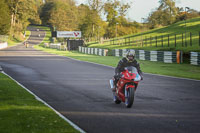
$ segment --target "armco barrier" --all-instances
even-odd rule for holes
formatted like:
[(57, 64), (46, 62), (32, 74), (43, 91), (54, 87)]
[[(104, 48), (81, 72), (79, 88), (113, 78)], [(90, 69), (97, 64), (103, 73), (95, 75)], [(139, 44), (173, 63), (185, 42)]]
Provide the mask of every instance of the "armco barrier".
[[(135, 51), (136, 55), (136, 59), (143, 60), (156, 61), (160, 61), (166, 63), (182, 63), (182, 52), (178, 51), (152, 51), (138, 50), (130, 49), (134, 51)], [(79, 52), (88, 54), (92, 54), (96, 55), (105, 56), (107, 55), (108, 50), (104, 49), (94, 48), (90, 48), (79, 46)], [(115, 56), (119, 57), (121, 56), (125, 57), (127, 52), (127, 49), (114, 49), (116, 50), (112, 50), (112, 55)], [(200, 58), (200, 54), (198, 54), (198, 59)]]
[(102, 56), (107, 56), (107, 54), (108, 50), (106, 49), (92, 48), (90, 48), (79, 46), (78, 50), (79, 48), (79, 52), (87, 54), (90, 54)]
[(5, 43), (0, 43), (0, 49), (7, 48), (8, 46), (7, 42), (3, 42)]
[[(152, 51), (138, 50), (134, 50), (136, 54), (136, 59), (143, 60), (155, 61), (159, 61), (167, 63), (182, 63), (182, 52), (178, 51), (177, 52), (171, 51)], [(125, 57), (127, 50), (123, 49), (124, 50), (120, 49), (116, 49), (112, 51), (113, 56), (121, 56)], [(132, 48), (131, 50), (133, 50)]]
[(191, 52), (190, 55), (190, 63), (194, 65), (200, 65), (200, 52)]

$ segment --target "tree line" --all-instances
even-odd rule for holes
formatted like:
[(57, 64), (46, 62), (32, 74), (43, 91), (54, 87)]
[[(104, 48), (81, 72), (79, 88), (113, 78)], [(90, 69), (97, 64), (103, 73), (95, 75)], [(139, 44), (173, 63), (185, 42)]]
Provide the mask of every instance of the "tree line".
[(1, 0), (0, 3), (0, 34), (2, 35), (6, 35), (15, 36), (20, 35), (24, 32), (28, 25), (32, 23), (39, 24), (41, 23), (39, 16), (38, 10), (42, 3), (42, 0)]
[(45, 0), (45, 4), (43, 0), (0, 0), (0, 34), (4, 34), (12, 36), (22, 34), (25, 30), (29, 24), (47, 25), (53, 28), (51, 30), (66, 31), (71, 31), (78, 30), (82, 31), (83, 38), (87, 40), (87, 41), (98, 40), (103, 37), (106, 38), (111, 38), (139, 32), (144, 25), (147, 28), (156, 28), (160, 26), (165, 26), (185, 19), (188, 18), (196, 17), (200, 15), (199, 12), (192, 9), (187, 9), (187, 14), (183, 8), (179, 8), (175, 6), (175, 0), (159, 0), (160, 6), (150, 13), (148, 18), (142, 24), (135, 21), (131, 21), (125, 17), (132, 3), (130, 2), (125, 2), (122, 0), (109, 0), (105, 1), (101, 0), (88, 0), (86, 4), (77, 5), (75, 0)]
[(148, 28), (152, 29), (155, 28), (162, 26), (166, 26), (177, 22), (180, 21), (200, 16), (200, 12), (193, 9), (191, 9), (188, 7), (180, 8), (175, 6), (176, 3), (175, 0), (160, 0), (159, 3), (160, 4), (158, 8), (157, 8), (149, 14), (149, 17), (147, 18), (145, 23), (147, 24)]

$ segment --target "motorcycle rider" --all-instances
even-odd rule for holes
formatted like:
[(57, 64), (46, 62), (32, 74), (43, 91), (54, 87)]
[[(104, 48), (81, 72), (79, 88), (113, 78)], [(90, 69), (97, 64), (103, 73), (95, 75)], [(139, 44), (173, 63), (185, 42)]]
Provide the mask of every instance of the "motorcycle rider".
[(125, 67), (130, 66), (136, 67), (137, 70), (140, 75), (142, 80), (143, 80), (142, 71), (141, 72), (139, 63), (135, 60), (135, 51), (131, 50), (129, 50), (128, 52), (127, 50), (126, 57), (122, 58), (119, 62), (116, 68), (115, 68), (114, 83), (114, 88), (112, 88), (113, 93), (114, 92), (116, 91), (116, 87), (117, 83), (120, 78), (120, 74), (124, 69)]

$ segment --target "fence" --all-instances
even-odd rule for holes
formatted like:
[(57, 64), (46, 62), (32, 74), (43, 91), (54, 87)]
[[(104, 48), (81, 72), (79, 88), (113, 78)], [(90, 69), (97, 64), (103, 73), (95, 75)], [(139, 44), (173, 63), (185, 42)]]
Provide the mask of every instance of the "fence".
[(200, 65), (200, 52), (191, 52), (190, 55), (190, 63), (194, 65)]
[[(144, 34), (145, 35), (139, 35), (131, 36), (127, 37), (115, 38), (108, 40), (103, 41), (103, 43), (108, 43), (111, 45), (123, 45), (141, 47), (145, 47), (149, 46), (154, 47), (185, 47), (197, 45), (200, 47), (200, 32), (188, 32), (186, 33), (175, 34), (171, 34), (156, 36), (148, 36)], [(97, 41), (96, 43), (98, 43)], [(95, 44), (94, 42), (93, 44)]]
[(79, 52), (87, 54), (90, 54), (102, 56), (107, 56), (108, 50), (106, 49), (92, 48), (85, 47), (79, 46)]
[[(152, 51), (138, 50), (134, 50), (136, 54), (136, 58), (140, 60), (158, 61), (160, 61), (166, 63), (182, 63), (182, 52), (178, 51), (174, 52), (170, 51)], [(112, 51), (112, 55), (115, 56), (121, 56), (125, 57), (127, 50), (125, 49), (121, 50), (123, 49), (116, 49)]]

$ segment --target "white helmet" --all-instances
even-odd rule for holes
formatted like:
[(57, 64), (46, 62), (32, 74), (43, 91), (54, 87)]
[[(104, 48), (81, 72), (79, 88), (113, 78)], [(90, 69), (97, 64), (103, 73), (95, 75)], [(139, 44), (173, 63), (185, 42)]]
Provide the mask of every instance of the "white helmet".
[(133, 50), (128, 50), (126, 56), (127, 60), (130, 62), (132, 62), (134, 60), (135, 56), (135, 51)]

